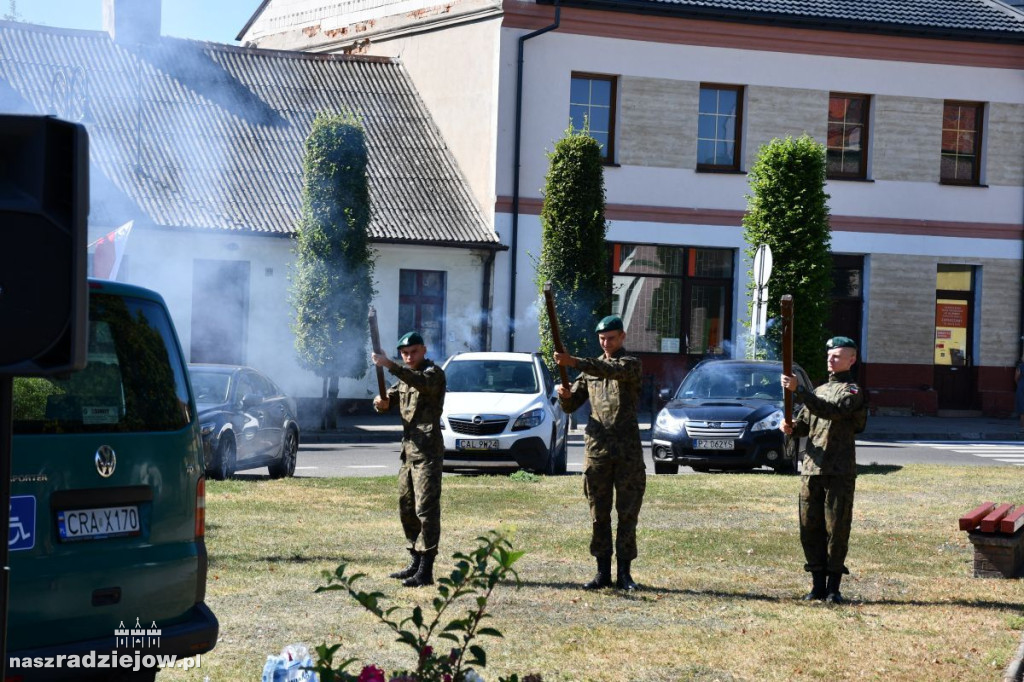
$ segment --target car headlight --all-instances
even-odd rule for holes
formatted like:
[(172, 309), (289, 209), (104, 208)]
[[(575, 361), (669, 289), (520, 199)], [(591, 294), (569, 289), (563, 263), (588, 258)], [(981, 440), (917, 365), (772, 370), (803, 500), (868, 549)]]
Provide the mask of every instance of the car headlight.
[(753, 425), (751, 429), (753, 432), (760, 431), (777, 430), (784, 419), (784, 415), (782, 410), (776, 410), (766, 417), (760, 420)]
[(543, 409), (534, 409), (523, 414), (518, 417), (513, 424), (512, 431), (516, 431), (530, 429), (537, 427), (544, 421), (545, 413)]
[(677, 418), (667, 410), (663, 410), (657, 414), (656, 423), (656, 427), (666, 432), (673, 433), (682, 431), (686, 423), (685, 419)]

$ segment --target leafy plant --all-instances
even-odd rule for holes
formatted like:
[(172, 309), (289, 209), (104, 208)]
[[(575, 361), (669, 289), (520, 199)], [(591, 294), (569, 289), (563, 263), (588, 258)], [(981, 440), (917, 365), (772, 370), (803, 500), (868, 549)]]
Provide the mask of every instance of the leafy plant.
[(528, 483), (540, 482), (541, 478), (539, 475), (525, 470), (519, 470), (509, 475), (510, 480)]
[[(546, 281), (551, 281), (554, 289), (561, 337), (567, 353), (578, 356), (598, 355), (600, 351), (593, 329), (596, 320), (608, 314), (611, 304), (606, 241), (605, 196), (600, 144), (586, 130), (576, 131), (570, 126), (550, 155), (541, 215), (542, 233), (541, 255), (536, 265), (536, 284), (541, 292)], [(554, 349), (549, 322), (546, 315), (540, 315), (540, 351), (551, 369), (555, 371), (552, 355)]]
[[(815, 378), (822, 378), (822, 358), (831, 306), (832, 266), (828, 195), (825, 191), (826, 154), (824, 146), (806, 135), (796, 138), (774, 139), (760, 148), (758, 157), (749, 174), (751, 192), (743, 221), (746, 255), (752, 259), (759, 245), (766, 244), (772, 249), (773, 263), (769, 285), (768, 318), (779, 318), (781, 295), (792, 294), (794, 302), (794, 360)], [(767, 334), (769, 344), (779, 349), (781, 341), (781, 324), (769, 326)], [(748, 270), (748, 292), (755, 289), (752, 275)]]
[[(333, 573), (323, 572), (329, 584), (317, 588), (316, 592), (343, 590), (394, 632), (399, 642), (407, 645), (415, 651), (417, 663), (413, 670), (401, 671), (387, 679), (383, 670), (372, 665), (366, 665), (358, 676), (345, 671), (357, 659), (347, 659), (336, 664), (333, 659), (340, 646), (322, 644), (316, 647), (317, 659), (314, 668), (322, 682), (356, 681), (361, 682), (470, 682), (482, 679), (471, 666), (486, 667), (486, 651), (474, 641), (481, 636), (502, 637), (501, 631), (483, 624), (491, 617), (487, 610), (487, 603), (494, 589), (511, 574), (519, 585), (519, 578), (513, 566), (525, 553), (513, 550), (510, 542), (500, 532), (493, 531), (477, 539), (478, 547), (468, 554), (458, 552), (453, 555), (455, 567), (450, 575), (437, 580), (437, 595), (431, 602), (433, 616), (427, 616), (419, 605), (413, 607), (409, 615), (400, 619), (396, 615), (400, 607), (382, 605), (384, 593), (359, 591), (355, 585), (365, 574), (346, 575), (347, 564), (341, 563)], [(472, 597), (474, 606), (442, 625), (457, 601)], [(447, 654), (437, 652), (430, 643), (435, 636), (456, 643)], [(525, 677), (521, 682), (540, 682), (540, 675)], [(517, 675), (501, 682), (520, 682)]]
[[(301, 366), (328, 381), (327, 395), (337, 396), (338, 376), (354, 378), (362, 377), (368, 368), (366, 348), (368, 341), (368, 308), (373, 295), (372, 276), (374, 262), (368, 231), (371, 213), (367, 170), (368, 153), (364, 130), (352, 114), (333, 115), (317, 114), (305, 146), (304, 179), (302, 212), (297, 229), (296, 256), (290, 293), (294, 311), (293, 327), (298, 358)], [(325, 427), (333, 428), (334, 405), (330, 404), (325, 411)]]

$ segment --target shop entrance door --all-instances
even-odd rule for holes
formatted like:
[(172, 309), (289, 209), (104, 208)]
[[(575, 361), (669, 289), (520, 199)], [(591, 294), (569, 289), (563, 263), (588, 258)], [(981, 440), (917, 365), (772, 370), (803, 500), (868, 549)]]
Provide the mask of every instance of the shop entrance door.
[(975, 372), (973, 366), (973, 293), (974, 274), (972, 266), (952, 265), (938, 265), (934, 335), (934, 386), (938, 394), (938, 409), (961, 410), (972, 409), (976, 402)]

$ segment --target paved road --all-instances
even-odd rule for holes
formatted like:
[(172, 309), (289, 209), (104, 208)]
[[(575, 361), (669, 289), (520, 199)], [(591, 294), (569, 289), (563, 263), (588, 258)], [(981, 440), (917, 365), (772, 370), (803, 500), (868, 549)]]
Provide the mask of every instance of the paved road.
[[(858, 441), (858, 463), (865, 464), (901, 465), (913, 462), (925, 462), (966, 466), (1024, 466), (1024, 443), (1017, 441), (899, 442)], [(313, 443), (301, 445), (295, 475), (300, 477), (381, 476), (394, 476), (398, 471), (397, 445), (391, 443), (322, 444)], [(568, 453), (568, 470), (570, 474), (581, 472), (583, 459), (582, 438), (572, 435)], [(266, 469), (257, 469), (242, 473), (242, 477), (266, 477)], [(648, 472), (653, 475), (653, 464), (650, 458), (650, 450), (648, 442), (644, 447)], [(688, 467), (682, 467), (679, 474), (694, 474)], [(766, 473), (771, 473), (770, 469), (762, 469)]]

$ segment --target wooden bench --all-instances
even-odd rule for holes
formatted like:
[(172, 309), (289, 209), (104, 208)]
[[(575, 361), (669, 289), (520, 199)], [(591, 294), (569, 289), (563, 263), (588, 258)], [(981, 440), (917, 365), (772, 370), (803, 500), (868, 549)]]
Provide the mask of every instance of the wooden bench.
[(967, 531), (975, 550), (974, 559), (974, 577), (996, 577), (1011, 578), (1024, 576), (1024, 505), (1015, 505), (1008, 503), (985, 502), (960, 517), (958, 523), (960, 530)]

